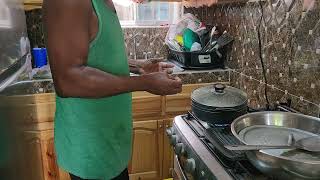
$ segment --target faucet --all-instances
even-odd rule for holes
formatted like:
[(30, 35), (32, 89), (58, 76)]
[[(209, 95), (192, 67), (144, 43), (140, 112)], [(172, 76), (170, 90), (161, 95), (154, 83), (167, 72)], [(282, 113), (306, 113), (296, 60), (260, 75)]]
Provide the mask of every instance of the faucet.
[(148, 60), (148, 54), (151, 54), (151, 52), (143, 52), (143, 53), (145, 56), (145, 60)]
[(136, 45), (137, 42), (136, 39), (137, 36), (141, 35), (141, 33), (138, 33), (134, 35), (129, 39), (133, 39), (134, 49), (133, 48), (134, 53), (133, 51), (134, 56), (134, 60), (138, 59), (137, 58)]
[(138, 59), (137, 58), (136, 51), (136, 37), (135, 35), (133, 39), (134, 43), (133, 41), (134, 47), (133, 52), (134, 50), (133, 54), (134, 52), (134, 60)]

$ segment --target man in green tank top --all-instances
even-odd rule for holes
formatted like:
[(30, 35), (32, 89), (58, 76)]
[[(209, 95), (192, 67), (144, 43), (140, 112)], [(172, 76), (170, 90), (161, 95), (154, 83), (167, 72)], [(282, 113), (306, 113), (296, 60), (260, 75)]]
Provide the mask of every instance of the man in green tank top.
[[(69, 172), (72, 179), (128, 179), (128, 173), (126, 169), (131, 155), (132, 137), (131, 92), (136, 91), (146, 91), (158, 95), (167, 95), (180, 93), (182, 85), (181, 80), (169, 74), (170, 65), (163, 63), (141, 63), (127, 60), (122, 30), (113, 5), (112, 0), (45, 0), (43, 5), (44, 21), (49, 59), (56, 90), (55, 139), (55, 148), (59, 166)], [(141, 76), (130, 76), (130, 71), (140, 72)]]

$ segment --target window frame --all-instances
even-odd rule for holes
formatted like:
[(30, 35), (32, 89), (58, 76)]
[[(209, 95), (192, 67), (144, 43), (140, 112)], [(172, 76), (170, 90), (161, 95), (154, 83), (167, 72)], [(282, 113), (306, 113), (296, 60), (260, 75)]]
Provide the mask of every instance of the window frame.
[(12, 27), (12, 23), (10, 11), (9, 7), (1, 1), (0, 4), (0, 8), (2, 15), (0, 17), (0, 28), (7, 29), (11, 28)]
[(138, 13), (139, 4), (134, 3), (134, 4), (131, 5), (134, 6), (133, 11), (133, 20), (119, 20), (121, 25), (121, 26), (128, 27), (132, 27), (136, 26), (140, 27), (147, 26), (167, 26), (173, 23), (180, 18), (183, 14), (183, 8), (182, 3), (176, 2), (149, 2), (152, 3), (157, 3), (151, 7), (154, 15), (156, 13), (153, 11), (160, 11), (159, 5), (163, 3), (172, 3), (174, 4), (169, 4), (169, 19), (167, 20), (160, 20), (159, 17), (157, 17), (158, 19), (155, 20), (155, 18), (151, 20), (139, 20)]

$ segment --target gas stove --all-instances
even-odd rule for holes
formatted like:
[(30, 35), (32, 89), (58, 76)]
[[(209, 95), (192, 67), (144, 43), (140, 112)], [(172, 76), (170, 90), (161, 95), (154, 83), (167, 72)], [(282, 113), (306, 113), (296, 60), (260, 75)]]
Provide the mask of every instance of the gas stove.
[[(167, 130), (171, 145), (174, 147), (175, 154), (174, 163), (174, 169), (173, 173), (174, 179), (183, 180), (264, 180), (271, 180), (277, 178), (268, 177), (257, 170), (249, 161), (244, 153), (240, 151), (233, 151), (227, 150), (224, 145), (241, 144), (232, 134), (230, 129), (230, 125), (222, 124), (210, 125), (194, 116), (192, 112), (189, 112), (188, 114), (177, 116), (174, 120), (173, 126)], [(279, 106), (273, 110), (281, 111), (295, 111), (283, 106)], [(261, 110), (254, 110), (250, 109), (249, 112), (263, 111)]]

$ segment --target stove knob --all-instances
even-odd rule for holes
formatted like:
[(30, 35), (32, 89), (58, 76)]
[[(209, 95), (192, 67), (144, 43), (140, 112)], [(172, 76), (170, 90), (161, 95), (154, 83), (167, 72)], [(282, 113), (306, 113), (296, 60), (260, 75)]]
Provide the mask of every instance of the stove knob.
[(171, 136), (175, 134), (174, 132), (174, 128), (172, 127), (170, 127), (166, 129), (166, 132), (168, 136)]
[(175, 146), (178, 142), (178, 136), (177, 135), (173, 135), (170, 137), (170, 141), (171, 145)]
[(192, 159), (187, 159), (186, 161), (185, 168), (186, 172), (191, 173), (189, 174), (193, 174), (195, 172), (196, 166), (195, 160), (191, 158)]
[(177, 143), (175, 147), (175, 153), (178, 155), (183, 155), (185, 152), (185, 145), (182, 143)]

